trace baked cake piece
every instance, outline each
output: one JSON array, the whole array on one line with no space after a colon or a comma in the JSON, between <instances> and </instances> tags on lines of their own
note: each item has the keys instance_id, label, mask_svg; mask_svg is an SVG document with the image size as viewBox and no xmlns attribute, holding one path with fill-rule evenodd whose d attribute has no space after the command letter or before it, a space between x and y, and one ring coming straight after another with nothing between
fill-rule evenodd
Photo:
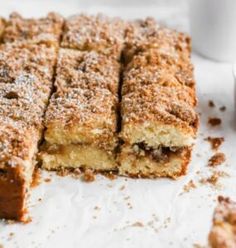
<instances>
[{"instance_id":1,"label":"baked cake piece","mask_svg":"<svg viewBox=\"0 0 236 248\"><path fill-rule=\"evenodd\" d=\"M209 243L212 248L235 248L236 246L236 202L234 202L228 198L225 198L221 196L219 196L218 201L218 205L215 210L213 218L213 225L210 232L209 237Z\"/></svg>"},{"instance_id":2,"label":"baked cake piece","mask_svg":"<svg viewBox=\"0 0 236 248\"><path fill-rule=\"evenodd\" d=\"M56 90L51 99L46 115L46 120L45 124L47 129L45 134L46 144L42 153L43 167L47 169L55 170L63 167L88 169L89 168L98 171L112 170L116 168L115 155L117 144L116 129L117 131L117 118L116 114L118 99L118 93L117 95L119 76L119 64L114 60L110 60L104 56L95 52L85 52L61 49L59 55L56 82Z\"/></svg>"},{"instance_id":3,"label":"baked cake piece","mask_svg":"<svg viewBox=\"0 0 236 248\"><path fill-rule=\"evenodd\" d=\"M81 14L70 17L66 20L65 25L65 31L63 35L62 43L62 47L83 50L91 50L99 52L109 56L112 56L117 59L120 59L121 51L123 46L124 32L125 24L121 19L117 18L110 18L101 14L90 16Z\"/></svg>"},{"instance_id":4,"label":"baked cake piece","mask_svg":"<svg viewBox=\"0 0 236 248\"><path fill-rule=\"evenodd\" d=\"M61 15L51 12L46 17L38 19L28 19L24 18L18 13L15 12L11 14L9 19L6 23L6 27L3 36L3 40L5 43L12 42L26 41L35 43L44 42L52 44L57 45L60 38L62 32L62 28L64 20Z\"/></svg>"},{"instance_id":5,"label":"baked cake piece","mask_svg":"<svg viewBox=\"0 0 236 248\"><path fill-rule=\"evenodd\" d=\"M191 148L196 132L198 121L198 116L194 110L195 102L195 95L191 89L185 86L171 87L167 87L159 85L149 85L141 88L137 91L132 92L123 96L122 101L122 128L120 136L124 143L119 159L120 166L118 171L122 175L127 175L141 177L157 177L161 176L176 177L184 174L189 161Z\"/></svg>"},{"instance_id":6,"label":"baked cake piece","mask_svg":"<svg viewBox=\"0 0 236 248\"><path fill-rule=\"evenodd\" d=\"M139 20L131 22L127 25L126 32L124 53L124 57L127 64L133 57L133 56L138 54L138 53L152 49L158 50L160 54L167 54L177 60L189 60L191 47L190 37L181 32L177 32L168 28L163 27L156 23L156 21L152 18L147 18L144 20Z\"/></svg>"},{"instance_id":7,"label":"baked cake piece","mask_svg":"<svg viewBox=\"0 0 236 248\"><path fill-rule=\"evenodd\" d=\"M43 117L48 101L52 85L49 80L53 75L49 76L48 72L53 72L53 67L56 61L56 49L53 47L48 47L44 45L22 45L18 46L4 45L0 47L0 141L0 218L13 219L22 221L26 221L26 203L29 190L32 179L32 175L36 161L37 146L41 139L43 127L42 122ZM38 70L34 69L38 63ZM45 70L45 77L42 75Z\"/></svg>"},{"instance_id":8,"label":"baked cake piece","mask_svg":"<svg viewBox=\"0 0 236 248\"><path fill-rule=\"evenodd\" d=\"M158 26L153 19L148 19L132 23L128 28L126 35L126 42L124 50L124 57L126 60L123 76L121 109L122 123L120 137L124 143L121 148L121 152L118 159L119 163L119 173L122 175L127 175L135 177L158 177L165 176L175 178L181 175L185 174L191 155L191 151L198 125L198 117L194 109L196 104L195 87L195 83L193 77L193 69L190 60L190 47L189 40L184 35Z\"/></svg>"}]
</instances>

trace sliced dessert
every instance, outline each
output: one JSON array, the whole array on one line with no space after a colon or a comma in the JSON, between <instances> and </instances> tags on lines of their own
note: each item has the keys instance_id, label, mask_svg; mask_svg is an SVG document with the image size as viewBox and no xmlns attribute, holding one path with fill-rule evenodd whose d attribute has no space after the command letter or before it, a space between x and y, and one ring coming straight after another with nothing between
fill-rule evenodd
<instances>
[{"instance_id":1,"label":"sliced dessert","mask_svg":"<svg viewBox=\"0 0 236 248\"><path fill-rule=\"evenodd\" d=\"M198 117L194 110L195 100L195 96L189 87L166 87L158 85L148 85L138 90L123 96L122 101L122 128L120 136L124 142L119 159L120 166L118 171L122 175L127 175L135 177L158 177L162 176L175 177L185 174L188 162L189 162L191 153L190 152L196 132Z\"/></svg>"},{"instance_id":2,"label":"sliced dessert","mask_svg":"<svg viewBox=\"0 0 236 248\"><path fill-rule=\"evenodd\" d=\"M117 143L117 107L118 99L119 65L117 61L95 52L78 51L67 49L61 49L59 53L56 81L56 91L52 97L47 111L45 124L47 129L45 135L46 143L42 153L43 167L50 170L58 170L62 168L73 168L92 169L96 171L116 170L115 154Z\"/></svg>"},{"instance_id":3,"label":"sliced dessert","mask_svg":"<svg viewBox=\"0 0 236 248\"><path fill-rule=\"evenodd\" d=\"M176 32L159 26L151 18L144 21L139 21L131 23L128 27L126 34L126 42L123 54L126 62L123 75L121 111L122 123L120 137L123 143L118 159L119 165L119 174L137 177L170 177L175 178L186 173L187 166L191 157L191 150L196 133L198 124L198 117L194 109L196 104L195 85L192 66L190 60L190 48L189 39L182 34Z\"/></svg>"},{"instance_id":4,"label":"sliced dessert","mask_svg":"<svg viewBox=\"0 0 236 248\"><path fill-rule=\"evenodd\" d=\"M38 144L41 139L43 127L42 122L52 86L53 70L56 60L56 48L47 46L43 44L39 45L22 44L18 46L4 45L0 47L0 145L0 218L14 219L22 221L26 221L26 202L32 180L32 176L36 160L35 160Z\"/></svg>"},{"instance_id":5,"label":"sliced dessert","mask_svg":"<svg viewBox=\"0 0 236 248\"><path fill-rule=\"evenodd\" d=\"M65 31L62 42L62 47L89 51L93 50L106 55L111 56L119 60L121 52L123 46L124 32L124 23L121 19L117 18L110 18L106 16L99 14L94 16L90 16L81 14L73 16L67 19L65 23Z\"/></svg>"},{"instance_id":6,"label":"sliced dessert","mask_svg":"<svg viewBox=\"0 0 236 248\"><path fill-rule=\"evenodd\" d=\"M38 19L28 19L24 18L18 13L15 12L11 14L9 19L6 23L6 27L3 35L3 39L4 43L24 41L37 43L40 42L44 42L52 44L57 45L60 38L62 32L62 28L64 20L59 14L53 13L49 13L46 17Z\"/></svg>"},{"instance_id":7,"label":"sliced dessert","mask_svg":"<svg viewBox=\"0 0 236 248\"><path fill-rule=\"evenodd\" d=\"M215 210L213 218L213 225L210 232L209 237L209 243L212 248L232 248L236 247L236 202L233 201L228 198L225 198L221 196L219 196L218 201L218 205Z\"/></svg>"}]
</instances>

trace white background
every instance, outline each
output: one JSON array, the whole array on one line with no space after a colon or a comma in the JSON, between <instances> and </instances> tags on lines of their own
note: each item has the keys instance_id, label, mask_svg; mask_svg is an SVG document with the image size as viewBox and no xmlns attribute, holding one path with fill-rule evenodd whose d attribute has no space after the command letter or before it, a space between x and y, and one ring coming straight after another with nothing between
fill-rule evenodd
<instances>
[{"instance_id":1,"label":"white background","mask_svg":"<svg viewBox=\"0 0 236 248\"><path fill-rule=\"evenodd\" d=\"M68 177L60 177L44 172L44 178L52 177L50 183L42 182L40 186L33 190L30 202L31 214L33 221L27 225L21 224L6 224L0 221L0 243L5 248L37 248L41 247L74 248L101 248L146 247L151 248L180 247L187 248L197 244L206 245L213 211L218 194L235 197L236 160L235 155L236 141L234 115L233 93L234 87L231 69L231 65L209 61L193 53L199 101L198 110L201 114L201 124L188 175L176 181L167 179L147 180L136 180L121 178L112 181L99 175L94 183L87 183ZM104 1L74 1L70 0L64 1L32 1L6 0L0 2L0 15L6 16L12 11L17 11L26 16L41 16L50 11L57 11L66 16L80 12L96 13L103 12L109 15L130 18L144 17L150 15L172 27L188 32L188 14L187 1L157 1L151 0L141 1ZM207 177L213 173L207 166L207 161L212 154L209 144L203 139L210 135L215 136L224 136L226 140L221 149L227 155L227 162L215 169L229 173L229 177L220 178L218 187L210 185L202 185L199 180ZM210 128L207 124L208 116L217 116L222 118L223 123L222 127ZM183 186L192 179L197 187L183 194ZM213 110L207 106L210 99L215 101L216 106ZM227 108L226 112L221 112L217 109L224 104ZM137 222L142 223L143 227L137 226ZM39 197L43 201L38 201Z\"/></svg>"}]
</instances>

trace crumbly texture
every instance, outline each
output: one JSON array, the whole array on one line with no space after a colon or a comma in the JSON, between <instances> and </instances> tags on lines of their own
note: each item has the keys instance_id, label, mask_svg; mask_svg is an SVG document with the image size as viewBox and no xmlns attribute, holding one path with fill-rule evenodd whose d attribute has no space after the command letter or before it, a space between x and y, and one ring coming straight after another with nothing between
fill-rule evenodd
<instances>
[{"instance_id":1,"label":"crumbly texture","mask_svg":"<svg viewBox=\"0 0 236 248\"><path fill-rule=\"evenodd\" d=\"M236 203L230 199L225 197L219 196L218 201L218 205L215 210L214 212L213 219L213 223L209 236L209 243L212 248L232 248L236 247Z\"/></svg>"},{"instance_id":2,"label":"crumbly texture","mask_svg":"<svg viewBox=\"0 0 236 248\"><path fill-rule=\"evenodd\" d=\"M150 84L155 85L161 85L167 87L187 86L190 88L195 89L195 81L193 77L193 67L191 63L187 63L183 61L175 59L168 55L168 53L164 54L159 53L159 51L152 49L134 56L132 60L125 69L123 77L123 81L122 94L124 95L137 89Z\"/></svg>"},{"instance_id":3,"label":"crumbly texture","mask_svg":"<svg viewBox=\"0 0 236 248\"><path fill-rule=\"evenodd\" d=\"M45 139L51 144L80 144L78 143L95 144L104 149L111 150L116 146L116 137L117 121L116 116L118 100L118 90L119 68L116 61L107 58L94 52L84 52L70 51L62 49L60 53L58 64L56 82L56 91L52 96L48 110L46 114L46 119L45 123L47 128ZM76 64L75 67L71 67L70 64Z\"/></svg>"},{"instance_id":4,"label":"crumbly texture","mask_svg":"<svg viewBox=\"0 0 236 248\"><path fill-rule=\"evenodd\" d=\"M55 62L56 54L55 50L44 45L36 46L32 44L2 45L0 48L0 77L1 81L0 86L0 158L0 217L15 219L25 221L26 203L35 163L35 156L38 150L37 146L41 138L43 126L42 124L44 112L46 108L52 85L49 80L53 76L48 72L53 71L53 62ZM7 203L8 207L4 207Z\"/></svg>"},{"instance_id":5,"label":"crumbly texture","mask_svg":"<svg viewBox=\"0 0 236 248\"><path fill-rule=\"evenodd\" d=\"M214 150L218 150L218 149L222 144L224 141L224 137L209 137L211 136L208 137L204 140L207 140L210 144L212 149Z\"/></svg>"},{"instance_id":6,"label":"crumbly texture","mask_svg":"<svg viewBox=\"0 0 236 248\"><path fill-rule=\"evenodd\" d=\"M190 37L182 33L166 28L159 26L153 18L147 18L144 20L139 20L132 22L130 22L126 29L125 45L124 52L124 56L126 63L132 60L133 56L138 54L138 53L152 49L158 50L162 54L167 54L177 60L184 60L189 61L191 48Z\"/></svg>"},{"instance_id":7,"label":"crumbly texture","mask_svg":"<svg viewBox=\"0 0 236 248\"><path fill-rule=\"evenodd\" d=\"M120 70L120 64L116 61L107 58L106 56L93 51L89 52L85 51L78 51L70 49L60 49L59 53L58 58L55 86L57 87L57 91L64 92L68 90L68 88L74 88L87 89L93 91L96 89L106 89L110 91L113 95L118 95L119 78Z\"/></svg>"},{"instance_id":8,"label":"crumbly texture","mask_svg":"<svg viewBox=\"0 0 236 248\"><path fill-rule=\"evenodd\" d=\"M101 14L90 16L81 14L69 17L65 23L65 31L63 35L62 47L71 48L81 50L91 50L96 51L115 58L119 60L121 55L121 51L123 46L124 35L125 25L123 21L118 18L110 18Z\"/></svg>"},{"instance_id":9,"label":"crumbly texture","mask_svg":"<svg viewBox=\"0 0 236 248\"><path fill-rule=\"evenodd\" d=\"M221 121L222 122L220 118L216 117L210 117L208 120L208 124L212 126L213 127L221 125Z\"/></svg>"},{"instance_id":10,"label":"crumbly texture","mask_svg":"<svg viewBox=\"0 0 236 248\"><path fill-rule=\"evenodd\" d=\"M43 167L49 169L53 169L70 166L75 168L80 167L91 168L98 171L102 171L112 169L116 166L115 157L115 150L117 146L117 115L118 95L119 73L119 65L116 60L110 59L93 51L87 52L73 51L62 49L59 56L56 81L56 90L51 99L46 115L45 124L47 128L45 138L50 147L54 145L61 145L61 149L57 149L56 153L52 154L49 150L42 155L43 163Z\"/></svg>"},{"instance_id":11,"label":"crumbly texture","mask_svg":"<svg viewBox=\"0 0 236 248\"><path fill-rule=\"evenodd\" d=\"M52 44L58 45L59 40L62 32L62 28L64 20L61 15L51 12L46 17L38 19L29 19L23 18L19 13L13 12L10 16L9 20L6 22L6 26L4 31L3 38L4 43L24 41L36 43L44 42Z\"/></svg>"},{"instance_id":12,"label":"crumbly texture","mask_svg":"<svg viewBox=\"0 0 236 248\"><path fill-rule=\"evenodd\" d=\"M165 177L169 177L174 179L180 176L185 175L187 170L187 166L190 160L191 154L191 148L185 148L178 152L171 152L166 155L163 160L163 155L159 158L154 157L144 151L140 153L135 152L129 145L122 146L122 151L119 155L119 161L120 165L119 170L119 175L132 177L137 178L150 178Z\"/></svg>"},{"instance_id":13,"label":"crumbly texture","mask_svg":"<svg viewBox=\"0 0 236 248\"><path fill-rule=\"evenodd\" d=\"M157 147L161 145L166 147L173 146L183 146L190 145L195 135L198 124L198 116L194 110L195 102L195 96L193 91L189 88L185 86L175 87L168 87L156 85L149 85L129 94L124 95L122 99L122 123L121 138L125 141L131 144L143 142L151 146Z\"/></svg>"},{"instance_id":14,"label":"crumbly texture","mask_svg":"<svg viewBox=\"0 0 236 248\"><path fill-rule=\"evenodd\" d=\"M220 165L225 162L226 158L224 153L220 152L215 153L211 158L210 158L208 162L208 166L214 167Z\"/></svg>"}]
</instances>

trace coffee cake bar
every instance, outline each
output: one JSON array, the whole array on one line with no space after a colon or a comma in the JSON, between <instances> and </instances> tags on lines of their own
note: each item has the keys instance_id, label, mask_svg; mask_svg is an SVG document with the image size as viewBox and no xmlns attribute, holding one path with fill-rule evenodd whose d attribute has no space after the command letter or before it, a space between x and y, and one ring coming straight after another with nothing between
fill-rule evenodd
<instances>
[{"instance_id":1,"label":"coffee cake bar","mask_svg":"<svg viewBox=\"0 0 236 248\"><path fill-rule=\"evenodd\" d=\"M75 49L89 51L96 51L103 54L113 57L119 61L121 52L123 46L123 42L125 26L124 22L118 18L110 18L104 15L100 14L93 16L85 15L81 14L70 17L66 20L65 25L65 31L63 35L62 43L62 47Z\"/></svg>"},{"instance_id":2,"label":"coffee cake bar","mask_svg":"<svg viewBox=\"0 0 236 248\"><path fill-rule=\"evenodd\" d=\"M187 166L191 156L191 147L196 134L198 123L198 117L194 109L196 104L195 85L192 66L190 62L190 47L188 38L183 39L182 34L159 27L151 18L144 21L136 22L129 26L126 38L126 44L124 50L124 57L126 61L123 77L121 111L122 121L122 126L120 137L124 143L118 158L120 174L136 177L160 177L165 176L175 178L186 173Z\"/></svg>"},{"instance_id":3,"label":"coffee cake bar","mask_svg":"<svg viewBox=\"0 0 236 248\"><path fill-rule=\"evenodd\" d=\"M42 125L43 117L50 93L52 85L52 77L53 67L56 61L56 49L53 47L49 47L43 44L41 45L25 44L11 45L7 44L0 47L0 142L0 218L14 219L18 220L25 221L26 202L32 178L37 150L38 143L41 139L43 126Z\"/></svg>"},{"instance_id":4,"label":"coffee cake bar","mask_svg":"<svg viewBox=\"0 0 236 248\"><path fill-rule=\"evenodd\" d=\"M10 16L6 23L6 26L4 31L3 38L4 43L17 42L24 41L36 43L45 42L49 44L58 45L59 40L62 32L62 28L64 20L61 15L51 12L46 17L38 19L30 19L23 18L19 13L13 12Z\"/></svg>"},{"instance_id":5,"label":"coffee cake bar","mask_svg":"<svg viewBox=\"0 0 236 248\"><path fill-rule=\"evenodd\" d=\"M210 232L209 237L209 241L210 247L215 248L232 248L236 247L236 203L229 199L230 198L225 198L221 196L219 196L218 201L218 205L215 210L213 218L213 225Z\"/></svg>"},{"instance_id":6,"label":"coffee cake bar","mask_svg":"<svg viewBox=\"0 0 236 248\"><path fill-rule=\"evenodd\" d=\"M117 146L117 139L116 135L117 125L117 106L118 100L119 64L116 60L110 59L103 55L95 52L79 51L67 49L61 49L59 53L56 82L56 90L51 99L49 107L46 114L46 120L45 124L47 129L45 134L46 144L42 153L43 167L51 170L60 169L61 167L86 169L89 168L98 171L112 170L116 168L115 155L115 150Z\"/></svg>"}]
</instances>

